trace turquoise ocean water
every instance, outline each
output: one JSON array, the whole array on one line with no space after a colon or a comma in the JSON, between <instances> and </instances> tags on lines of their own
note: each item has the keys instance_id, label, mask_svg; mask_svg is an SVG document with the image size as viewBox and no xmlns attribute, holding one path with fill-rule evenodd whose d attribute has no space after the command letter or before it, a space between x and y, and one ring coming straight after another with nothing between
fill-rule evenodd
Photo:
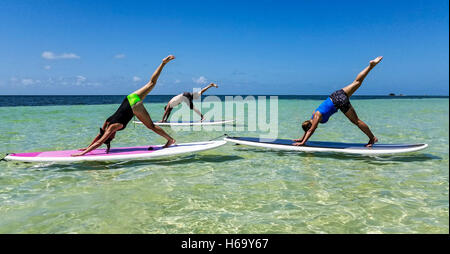
<instances>
[{"instance_id":1,"label":"turquoise ocean water","mask_svg":"<svg viewBox=\"0 0 450 254\"><path fill-rule=\"evenodd\" d=\"M428 149L414 153L386 156L364 156L281 152L228 144L217 149L199 153L154 160L111 162L93 162L68 164L0 162L0 233L445 233L449 232L449 98L366 98L362 97L351 101L360 118L368 124L381 143L429 143ZM120 96L113 101L103 100L107 104L89 105L89 98L81 105L71 105L62 98L56 105L36 106L15 106L5 103L14 97L2 97L3 104L0 108L0 157L8 153L80 148L89 144L103 122L117 107L121 100ZM314 109L322 102L320 97L278 97L278 138L296 138L301 134L299 123L309 117ZM367 142L367 137L338 111L327 124L319 127L311 140L350 142ZM154 144L162 144L164 140L142 126L130 125L118 134L112 146L128 146ZM226 133L242 136L257 136L259 132L208 131L176 131L165 128L179 143L212 139ZM148 97L145 105L155 121L161 119L164 98Z\"/></svg>"}]
</instances>

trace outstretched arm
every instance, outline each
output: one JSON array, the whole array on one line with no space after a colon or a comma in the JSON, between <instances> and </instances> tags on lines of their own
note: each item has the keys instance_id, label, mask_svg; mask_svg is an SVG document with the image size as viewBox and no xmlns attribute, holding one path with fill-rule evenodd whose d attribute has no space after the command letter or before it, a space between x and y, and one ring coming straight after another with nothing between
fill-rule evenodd
<instances>
[{"instance_id":1,"label":"outstretched arm","mask_svg":"<svg viewBox=\"0 0 450 254\"><path fill-rule=\"evenodd\" d=\"M163 116L161 122L166 122L170 115L172 108L169 107L169 105L167 105Z\"/></svg>"},{"instance_id":2,"label":"outstretched arm","mask_svg":"<svg viewBox=\"0 0 450 254\"><path fill-rule=\"evenodd\" d=\"M292 145L299 146L303 146L313 134L318 126L319 121L321 116L319 114L315 114L313 119L311 128L306 132L305 133L301 141L297 143L295 143Z\"/></svg>"},{"instance_id":3,"label":"outstretched arm","mask_svg":"<svg viewBox=\"0 0 450 254\"><path fill-rule=\"evenodd\" d=\"M192 109L193 110L199 115L200 115L202 121L203 119L204 118L202 114L197 108L193 106Z\"/></svg>"},{"instance_id":4,"label":"outstretched arm","mask_svg":"<svg viewBox=\"0 0 450 254\"><path fill-rule=\"evenodd\" d=\"M87 148L85 148L79 149L79 151L83 151L87 149L90 146L96 142L97 140L101 138L102 134L100 132L93 140L90 145L89 144ZM107 126L107 122L105 121L101 129L105 130L106 126Z\"/></svg>"},{"instance_id":5,"label":"outstretched arm","mask_svg":"<svg viewBox=\"0 0 450 254\"><path fill-rule=\"evenodd\" d=\"M93 144L101 138L101 134L98 134L87 148L83 148L78 150L81 151L85 151L86 150Z\"/></svg>"},{"instance_id":6,"label":"outstretched arm","mask_svg":"<svg viewBox=\"0 0 450 254\"><path fill-rule=\"evenodd\" d=\"M303 138L297 139L292 140L295 142L301 142L305 137L307 132L305 132L302 137Z\"/></svg>"},{"instance_id":7,"label":"outstretched arm","mask_svg":"<svg viewBox=\"0 0 450 254\"><path fill-rule=\"evenodd\" d=\"M90 145L87 149L80 153L70 155L73 156L81 156L86 154L102 145L112 134L121 128L122 128L123 125L121 124L115 124L109 126L102 137Z\"/></svg>"}]
</instances>

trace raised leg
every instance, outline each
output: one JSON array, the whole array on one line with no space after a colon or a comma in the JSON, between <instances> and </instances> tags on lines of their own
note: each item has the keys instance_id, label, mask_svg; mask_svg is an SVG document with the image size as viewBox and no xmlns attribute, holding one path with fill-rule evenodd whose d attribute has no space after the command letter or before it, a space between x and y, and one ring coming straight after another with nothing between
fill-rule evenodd
<instances>
[{"instance_id":1,"label":"raised leg","mask_svg":"<svg viewBox=\"0 0 450 254\"><path fill-rule=\"evenodd\" d=\"M354 81L349 85L343 88L344 92L346 93L348 97L351 97L356 90L360 87L363 81L369 72L381 61L383 57L379 56L381 57L374 58L376 59L370 61L369 66L367 66L364 70L359 73Z\"/></svg>"},{"instance_id":2,"label":"raised leg","mask_svg":"<svg viewBox=\"0 0 450 254\"><path fill-rule=\"evenodd\" d=\"M138 95L141 100L145 100L144 99L147 95L154 87L155 86L161 72L164 67L167 63L176 58L172 55L169 55L169 56L163 59L162 62L155 71L152 76L149 82L141 88L135 91L134 93Z\"/></svg>"},{"instance_id":3,"label":"raised leg","mask_svg":"<svg viewBox=\"0 0 450 254\"><path fill-rule=\"evenodd\" d=\"M212 83L210 84L204 88L200 91L200 95L201 95L209 89L209 88L214 87L218 88L218 86L216 84Z\"/></svg>"},{"instance_id":4,"label":"raised leg","mask_svg":"<svg viewBox=\"0 0 450 254\"><path fill-rule=\"evenodd\" d=\"M369 141L367 145L365 146L372 146L375 142L379 141L378 140L373 134L366 123L359 119L353 107L351 107L345 114L348 119L354 124L359 127L359 129L365 133L369 138Z\"/></svg>"}]
</instances>

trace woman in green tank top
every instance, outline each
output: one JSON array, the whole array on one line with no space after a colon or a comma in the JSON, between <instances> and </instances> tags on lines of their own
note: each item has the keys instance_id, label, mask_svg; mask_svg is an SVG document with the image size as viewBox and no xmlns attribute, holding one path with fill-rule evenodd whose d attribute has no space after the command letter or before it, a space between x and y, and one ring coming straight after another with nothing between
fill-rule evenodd
<instances>
[{"instance_id":1,"label":"woman in green tank top","mask_svg":"<svg viewBox=\"0 0 450 254\"><path fill-rule=\"evenodd\" d=\"M84 149L79 149L83 152L71 155L74 156L81 156L97 148L105 143L109 152L111 140L115 137L116 132L124 129L129 121L135 116L147 127L159 135L167 139L167 143L163 147L167 147L177 142L162 129L158 126L154 125L152 120L149 114L143 105L143 101L148 94L154 87L164 66L169 62L175 58L172 54L163 59L161 63L153 74L149 82L139 89L127 96L119 107L118 110L105 121L102 128L100 128L100 132L88 147Z\"/></svg>"}]
</instances>

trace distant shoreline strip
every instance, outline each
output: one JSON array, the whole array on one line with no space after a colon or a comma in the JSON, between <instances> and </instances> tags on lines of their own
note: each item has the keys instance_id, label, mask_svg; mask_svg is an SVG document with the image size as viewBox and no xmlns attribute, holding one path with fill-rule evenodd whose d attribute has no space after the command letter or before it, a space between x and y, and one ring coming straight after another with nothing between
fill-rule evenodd
<instances>
[{"instance_id":1,"label":"distant shoreline strip","mask_svg":"<svg viewBox=\"0 0 450 254\"><path fill-rule=\"evenodd\" d=\"M120 104L125 95L0 95L0 107L27 106L78 105L93 105L116 104ZM448 99L449 95L433 96L420 96L416 95L404 96L374 95L352 95L352 100L383 99L431 99L433 98ZM329 95L212 95L218 97L224 101L226 96L241 96L245 98L247 96L253 96L256 98L259 96L278 96L278 100L321 100L326 99ZM165 103L171 99L174 95L149 95L148 102L157 103Z\"/></svg>"}]
</instances>

